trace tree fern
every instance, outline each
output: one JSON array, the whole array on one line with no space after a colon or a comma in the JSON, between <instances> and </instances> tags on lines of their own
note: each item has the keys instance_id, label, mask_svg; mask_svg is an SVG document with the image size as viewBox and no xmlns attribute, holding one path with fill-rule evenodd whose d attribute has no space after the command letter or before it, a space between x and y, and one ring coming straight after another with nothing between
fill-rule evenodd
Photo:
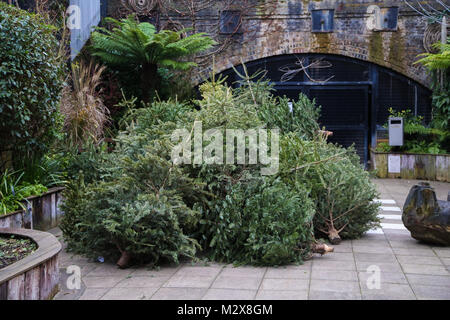
<instances>
[{"instance_id":1,"label":"tree fern","mask_svg":"<svg viewBox=\"0 0 450 320\"><path fill-rule=\"evenodd\" d=\"M204 33L198 33L184 38L180 35L186 30L176 32L169 30L165 30L157 32L155 27L149 23L139 23L133 15L131 15L121 21L111 18L105 20L114 27L110 30L99 26L92 35L91 52L108 66L114 69L124 70L125 69L140 73L141 88L143 92L144 100L148 100L149 96L156 90L160 81L157 71L159 67L183 70L196 66L195 62L187 61L179 61L183 58L208 49L215 45L215 41Z\"/></svg>"},{"instance_id":2,"label":"tree fern","mask_svg":"<svg viewBox=\"0 0 450 320\"><path fill-rule=\"evenodd\" d=\"M437 43L433 45L435 48L440 49L440 52L435 54L431 53L424 53L418 56L424 57L415 63L421 63L430 70L445 70L450 68L450 37L446 44Z\"/></svg>"}]
</instances>

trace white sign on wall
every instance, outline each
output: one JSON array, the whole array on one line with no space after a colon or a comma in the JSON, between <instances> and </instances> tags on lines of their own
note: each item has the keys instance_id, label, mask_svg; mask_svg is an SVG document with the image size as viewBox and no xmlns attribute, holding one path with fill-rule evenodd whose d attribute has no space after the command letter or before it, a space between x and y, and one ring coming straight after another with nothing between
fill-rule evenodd
<instances>
[{"instance_id":1,"label":"white sign on wall","mask_svg":"<svg viewBox=\"0 0 450 320\"><path fill-rule=\"evenodd\" d=\"M398 155L388 155L388 173L400 173L400 156Z\"/></svg>"}]
</instances>

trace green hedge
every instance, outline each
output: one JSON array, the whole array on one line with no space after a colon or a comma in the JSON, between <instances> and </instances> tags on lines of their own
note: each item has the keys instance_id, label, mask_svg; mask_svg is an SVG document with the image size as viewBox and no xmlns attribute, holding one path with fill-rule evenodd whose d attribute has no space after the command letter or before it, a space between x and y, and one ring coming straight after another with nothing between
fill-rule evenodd
<instances>
[{"instance_id":1,"label":"green hedge","mask_svg":"<svg viewBox=\"0 0 450 320\"><path fill-rule=\"evenodd\" d=\"M4 3L0 2L0 114L0 152L9 150L14 152L15 158L30 157L44 153L58 132L59 125L58 108L61 86L61 66L58 61L57 56L58 40L53 36L54 28L46 25L40 17Z\"/></svg>"}]
</instances>

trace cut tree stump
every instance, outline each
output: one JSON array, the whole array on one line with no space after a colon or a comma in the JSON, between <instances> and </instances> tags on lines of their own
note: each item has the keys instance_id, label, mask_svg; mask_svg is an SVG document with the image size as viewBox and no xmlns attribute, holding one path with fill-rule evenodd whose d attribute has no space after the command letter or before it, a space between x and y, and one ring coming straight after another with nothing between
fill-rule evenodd
<instances>
[{"instance_id":1,"label":"cut tree stump","mask_svg":"<svg viewBox=\"0 0 450 320\"><path fill-rule=\"evenodd\" d=\"M406 228L410 231L413 238L428 243L450 246L450 202L437 200L434 190L428 183L421 183L418 185L414 185L411 189L405 202L403 209L402 220Z\"/></svg>"}]
</instances>

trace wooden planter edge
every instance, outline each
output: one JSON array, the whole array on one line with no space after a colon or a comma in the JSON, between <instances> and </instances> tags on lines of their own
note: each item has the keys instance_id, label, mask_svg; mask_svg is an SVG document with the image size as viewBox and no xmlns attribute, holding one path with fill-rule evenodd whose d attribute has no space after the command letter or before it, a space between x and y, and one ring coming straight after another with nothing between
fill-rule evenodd
<instances>
[{"instance_id":1,"label":"wooden planter edge","mask_svg":"<svg viewBox=\"0 0 450 320\"><path fill-rule=\"evenodd\" d=\"M44 263L48 260L58 255L62 248L61 244L55 236L49 233L45 232L27 229L20 229L0 228L0 234L5 235L17 235L29 238L36 242L38 249L34 252L22 259L0 270L0 285L16 277L21 275L34 268Z\"/></svg>"},{"instance_id":2,"label":"wooden planter edge","mask_svg":"<svg viewBox=\"0 0 450 320\"><path fill-rule=\"evenodd\" d=\"M48 191L40 195L32 196L25 198L22 202L30 201L32 200L56 193L65 190L65 187L55 187L48 190ZM6 217L21 213L25 212L24 211L23 209L20 209L13 212L9 212L5 214L0 214L0 219L4 217Z\"/></svg>"},{"instance_id":3,"label":"wooden planter edge","mask_svg":"<svg viewBox=\"0 0 450 320\"><path fill-rule=\"evenodd\" d=\"M447 172L450 165L450 154L428 154L418 153L396 152L378 152L371 148L370 147L371 161L371 169L377 169L377 177L382 178L394 178L413 179L437 181L450 182L450 173ZM397 156L401 157L401 168L400 172L389 172L388 163L388 156Z\"/></svg>"}]
</instances>

